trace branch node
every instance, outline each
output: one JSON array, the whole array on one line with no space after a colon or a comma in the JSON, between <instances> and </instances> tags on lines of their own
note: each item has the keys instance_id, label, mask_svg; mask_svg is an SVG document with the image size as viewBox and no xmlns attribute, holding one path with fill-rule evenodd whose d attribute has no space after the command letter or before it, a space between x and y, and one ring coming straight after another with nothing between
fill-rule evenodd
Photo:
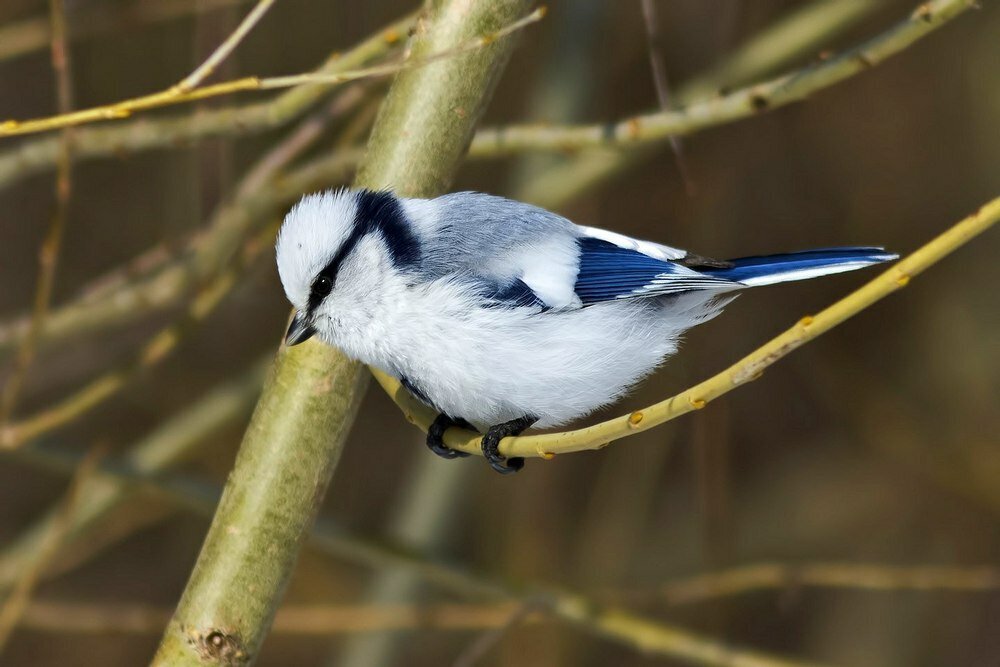
<instances>
[{"instance_id":1,"label":"branch node","mask_svg":"<svg viewBox=\"0 0 1000 667\"><path fill-rule=\"evenodd\" d=\"M238 635L224 630L212 628L208 629L188 628L181 626L181 632L202 661L228 666L243 665L251 663L251 657Z\"/></svg>"}]
</instances>

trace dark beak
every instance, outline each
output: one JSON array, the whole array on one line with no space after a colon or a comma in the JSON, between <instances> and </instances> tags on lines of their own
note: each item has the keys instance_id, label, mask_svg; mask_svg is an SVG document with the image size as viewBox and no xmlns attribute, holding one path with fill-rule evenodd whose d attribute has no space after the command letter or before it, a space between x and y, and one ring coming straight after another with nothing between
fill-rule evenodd
<instances>
[{"instance_id":1,"label":"dark beak","mask_svg":"<svg viewBox=\"0 0 1000 667\"><path fill-rule=\"evenodd\" d=\"M297 312L290 325L286 334L285 340L286 346L294 346L307 340L315 334L316 330L309 324L305 320L301 314Z\"/></svg>"}]
</instances>

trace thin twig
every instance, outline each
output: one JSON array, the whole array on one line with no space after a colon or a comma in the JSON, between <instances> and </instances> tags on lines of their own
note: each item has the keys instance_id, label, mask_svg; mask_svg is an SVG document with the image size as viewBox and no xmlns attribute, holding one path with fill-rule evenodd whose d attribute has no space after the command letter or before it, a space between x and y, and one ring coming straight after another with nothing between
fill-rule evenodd
<instances>
[{"instance_id":1,"label":"thin twig","mask_svg":"<svg viewBox=\"0 0 1000 667\"><path fill-rule=\"evenodd\" d=\"M434 559L400 544L378 542L354 535L330 521L319 519L310 533L312 546L329 555L361 566L403 568L444 589L469 598L505 602L520 608L527 601L557 617L574 624L591 633L644 652L684 659L695 663L723 667L805 667L813 663L798 662L744 649L668 624L652 621L620 609L602 606L598 601L567 591L543 586L521 586L472 572ZM221 494L220 489L198 482L184 475L144 471L109 460L99 464L100 473L132 487L148 490L181 506L206 516L211 515ZM48 447L46 455L47 464L68 471L79 461L79 454L69 450L55 451ZM510 619L510 609L504 609L503 620ZM118 503L130 496L122 494Z\"/></svg>"},{"instance_id":2,"label":"thin twig","mask_svg":"<svg viewBox=\"0 0 1000 667\"><path fill-rule=\"evenodd\" d=\"M601 600L647 600L659 598L676 605L692 604L764 588L808 586L876 591L914 591L991 592L1000 588L1000 568L985 566L894 566L881 564L813 563L798 565L763 563L685 578L635 592L608 590L597 596ZM468 607L468 618L479 617L467 627L498 627L528 600L550 605L552 593L535 598L530 591L486 579L428 557L400 545L378 543L355 536L323 519L312 530L313 545L327 554L362 566L405 568L443 588L470 598L507 599L493 607ZM231 391L239 391L240 401L246 401L244 386L252 389L258 385L241 380L230 388L212 393L220 396L197 401L189 416L183 413L161 429L162 434L150 438L141 466L105 458L97 468L105 481L119 485L119 493L96 514L89 516L88 524L96 523L114 506L132 497L126 490L144 490L204 516L211 513L220 491L182 475L159 472L177 457L162 461L159 454L147 459L160 440L172 452L174 441L188 443L179 452L202 440L198 434L218 428L219 399L223 406L232 402ZM412 607L391 608L366 605L362 607L321 607L286 618L290 627L280 628L282 632L363 631L406 627L410 617L426 618ZM41 450L29 446L16 455L53 470L71 472L80 465L81 455L73 450L48 448ZM98 608L93 615L87 614L67 623L66 631L83 632L112 631L105 625L113 623L127 630L129 621L108 616L107 623L100 621L102 612ZM623 636L613 635L619 641L632 641L628 629ZM590 608L596 612L600 606L590 601ZM370 610L356 617L353 610ZM92 626L84 618L96 618ZM74 609L70 605L60 615Z\"/></svg>"},{"instance_id":3,"label":"thin twig","mask_svg":"<svg viewBox=\"0 0 1000 667\"><path fill-rule=\"evenodd\" d=\"M125 5L109 2L94 6L90 3L85 6L86 18L73 27L69 35L71 43L100 34L124 32L126 28L133 28L137 25L150 24L172 20L191 14L207 12L249 3L249 0L157 0L157 2L142 2ZM51 24L48 16L42 16L0 26L0 61L13 59L44 48L51 42Z\"/></svg>"},{"instance_id":4,"label":"thin twig","mask_svg":"<svg viewBox=\"0 0 1000 667\"><path fill-rule=\"evenodd\" d=\"M470 156L500 156L532 150L568 151L587 148L635 146L693 133L706 128L748 117L802 100L818 91L871 68L904 49L974 6L969 0L935 0L919 6L907 19L876 38L825 61L764 82L702 100L681 108L631 117L608 124L594 124L570 126L520 125L480 130L470 148Z\"/></svg>"},{"instance_id":5,"label":"thin twig","mask_svg":"<svg viewBox=\"0 0 1000 667\"><path fill-rule=\"evenodd\" d=\"M601 448L613 441L641 432L692 411L703 408L712 400L759 377L771 365L789 353L908 284L911 279L991 227L1000 219L1000 197L998 197L900 261L871 281L814 316L805 316L793 327L718 374L674 396L646 408L578 430L529 436L510 437L501 442L500 449L505 456L534 456L549 459L557 454ZM372 373L412 423L425 430L435 416L426 406L416 400L392 378L373 368ZM445 440L449 447L470 453L481 454L480 437L464 429L453 428L446 433Z\"/></svg>"},{"instance_id":6,"label":"thin twig","mask_svg":"<svg viewBox=\"0 0 1000 667\"><path fill-rule=\"evenodd\" d=\"M21 341L14 368L0 396L0 427L9 420L15 409L20 393L37 350L39 339L49 312L60 252L68 216L72 187L72 128L66 128L60 133L55 186L55 208L50 225L38 255L39 265L33 311L27 336ZM70 113L73 105L71 60L68 45L64 0L50 0L51 34L51 61L56 80L57 107L60 114Z\"/></svg>"},{"instance_id":7,"label":"thin twig","mask_svg":"<svg viewBox=\"0 0 1000 667\"><path fill-rule=\"evenodd\" d=\"M359 366L328 345L306 345L293 348L280 347L190 579L153 660L156 666L255 661L293 569L301 545L338 462L368 377ZM453 175L513 47L513 40L505 39L485 49L426 68L409 68L396 78L381 107L355 181L357 187L382 188L401 183L410 196L440 192ZM448 0L430 3L412 44L412 61L459 46L472 37L507 26L525 12L531 0L491 3Z\"/></svg>"},{"instance_id":8,"label":"thin twig","mask_svg":"<svg viewBox=\"0 0 1000 667\"><path fill-rule=\"evenodd\" d=\"M213 265L215 253L202 250L225 244L226 216L219 216L208 232L199 236L193 248L165 270L149 280L130 280L113 289L114 280L102 278L97 281L108 289L86 289L91 298L79 298L54 311L47 321L43 341L54 341L136 317L175 303L189 285ZM250 131L271 126L299 113L320 91L322 86L302 86L282 95L276 102L237 109L206 111L203 118L182 118L163 121L141 119L103 127L85 127L76 129L76 158L105 156L117 151L138 151L235 128ZM715 90L731 76L753 78L756 67L769 69L802 52L813 41L829 35L820 26L832 23L830 30L840 29L863 14L854 0L830 3L825 0L800 10L751 39L745 46L704 75L683 86L678 95L690 100L696 91ZM556 207L598 179L618 171L650 151L617 152L592 161L593 151L571 163L568 174L565 168L554 168L535 181L523 198ZM45 138L27 142L24 151L10 151L0 158L0 183L13 176L33 173L50 162L51 139ZM299 192L282 193L288 198L312 189L324 178L323 172L335 174L350 169L356 159L348 150L333 156L322 158L286 180L299 182ZM412 19L407 17L372 37L333 63L343 66L374 57L399 40L398 34ZM26 316L0 325L0 352L23 338L31 320ZM258 215L249 201L243 214L233 216L237 227ZM141 274L151 274L156 262L143 260ZM789 45L786 53L764 44ZM155 250L150 257L162 259L163 253ZM328 61L320 71L336 69Z\"/></svg>"},{"instance_id":9,"label":"thin twig","mask_svg":"<svg viewBox=\"0 0 1000 667\"><path fill-rule=\"evenodd\" d=\"M390 76L405 70L427 65L483 48L512 33L540 20L544 15L544 8L539 8L530 14L494 32L482 35L455 48L447 49L418 58L409 58L397 63L391 63L333 74L309 73L264 78L252 76L187 90L178 85L156 93L60 115L23 120L10 119L0 122L0 137L36 133L101 121L127 118L136 112L211 98L247 91L295 87L307 84L337 85L356 80Z\"/></svg>"},{"instance_id":10,"label":"thin twig","mask_svg":"<svg viewBox=\"0 0 1000 667\"><path fill-rule=\"evenodd\" d=\"M320 130L336 118L346 115L363 101L365 89L359 86L347 89L294 130L291 135L258 160L242 180L232 201L214 213L205 230L191 237L183 252L170 251L159 245L145 252L122 269L116 269L87 286L77 299L55 310L46 322L45 339L49 341L131 320L175 304L196 285L204 283L229 261L246 237L259 229L261 221L276 213L280 207L307 191L344 180L352 171L358 157L357 151L350 147L359 137L371 119L370 110L364 110L344 129L338 142L339 150L329 157L305 164L290 172L278 173L319 138ZM0 352L24 340L31 321L23 316L0 326Z\"/></svg>"},{"instance_id":11,"label":"thin twig","mask_svg":"<svg viewBox=\"0 0 1000 667\"><path fill-rule=\"evenodd\" d=\"M89 290L80 298L55 311L49 319L45 340L60 339L131 320L175 304L195 286L208 280L237 252L247 237L282 206L294 200L303 193L344 181L353 172L358 160L358 151L347 148L333 155L309 162L277 178L266 187L223 207L215 213L206 231L193 237L186 250L174 261L157 270L152 270L162 261L156 258L163 252L155 248L148 255L151 266L141 269L147 278L127 281L114 290L101 289L101 298L89 297ZM27 331L28 320L22 318L0 327L0 350L22 340ZM97 283L105 283L108 277L101 277ZM121 270L115 270L112 275L121 275Z\"/></svg>"},{"instance_id":12,"label":"thin twig","mask_svg":"<svg viewBox=\"0 0 1000 667\"><path fill-rule=\"evenodd\" d=\"M183 118L165 121L138 121L133 126L125 125L102 128L81 128L77 130L77 155L101 156L120 150L142 150L188 137L207 136L213 132L235 128L262 128L262 118L280 118L295 113L319 92L315 85L294 89L270 105L256 105L239 110L209 111L205 115L206 124ZM185 274L198 272L196 268L176 267L158 278L156 282L127 286L99 302L72 302L52 314L44 337L60 338L122 320L175 302L183 290ZM7 176L30 173L48 163L49 139L26 143L32 149L0 156L0 182ZM637 153L632 152L602 160L585 178L576 172L572 177L558 169L552 170L553 178L539 180L539 189L550 196L568 183L587 183L599 175L608 174ZM751 54L738 51L731 57L740 76L751 76L754 66L772 67L781 60L772 50L762 55L760 42L788 42L788 40L754 38L748 45ZM413 19L407 18L365 42L336 63L349 65L361 58L373 57L398 39L398 30ZM815 36L825 34L815 28L814 9L810 8L777 25L774 29L779 35L804 33ZM0 349L22 338L27 328L27 318L0 325ZM837 9L835 27L843 27L847 18L858 17L859 11L853 4L829 6L824 2L820 18L827 22L833 9ZM712 70L707 79L699 78L682 89L686 99L689 89L706 90L719 85L717 71L727 72L731 69L724 64ZM486 157L491 154L487 147L495 139L480 139L472 144L473 157ZM351 158L345 153L324 159L336 161L335 170L347 168ZM791 54L798 53L803 47L801 42L794 41ZM498 131L484 130L480 136L489 138ZM202 239L206 242L217 237L214 230ZM329 63L319 71L334 71ZM320 160L313 166L321 170L324 164ZM894 31L883 38L891 41ZM837 82L830 79L825 85Z\"/></svg>"},{"instance_id":13,"label":"thin twig","mask_svg":"<svg viewBox=\"0 0 1000 667\"><path fill-rule=\"evenodd\" d=\"M175 492L169 505L173 507L182 506L185 498L204 498L204 487L188 479L172 482L159 478L163 471L188 457L222 429L248 417L262 382L269 356L252 364L247 371L194 398L188 407L164 421L149 433L129 447L127 453L116 459L107 458L101 462L98 474L81 488L79 501L66 530L66 549L43 573L49 577L77 565L125 535L117 530L122 516L111 512L118 507L141 508L144 519L154 507L154 517L162 515L163 503L133 502L137 491L148 491L142 480L155 479ZM5 543L0 555L0 593L10 588L16 577L36 555L60 514L56 508ZM56 473L71 474L80 466L82 456L77 449L59 448L42 444L33 444L6 455L15 461L27 463ZM195 507L196 511L210 512L213 501L210 495L207 504ZM108 527L113 525L117 529L109 536ZM129 528L136 528L135 521L129 521Z\"/></svg>"},{"instance_id":14,"label":"thin twig","mask_svg":"<svg viewBox=\"0 0 1000 667\"><path fill-rule=\"evenodd\" d=\"M145 345L137 356L122 367L106 372L64 400L34 415L14 423L0 425L0 448L16 448L37 437L80 417L117 393L137 374L159 363L174 349L189 330L207 317L238 282L239 278L265 248L269 248L276 231L276 224L258 232L245 243L243 252L238 254L235 263L227 268L225 264L195 295L183 316L160 331ZM322 111L309 118L287 138L262 157L238 189L238 196L248 197L263 183L273 178L281 168L311 146L321 134L322 129L332 120L354 109L365 98L361 91L347 91ZM359 128L349 125L348 138L353 141Z\"/></svg>"},{"instance_id":15,"label":"thin twig","mask_svg":"<svg viewBox=\"0 0 1000 667\"><path fill-rule=\"evenodd\" d=\"M747 565L669 582L661 586L628 592L609 592L613 599L635 601L660 599L671 605L683 605L704 602L766 589L786 589L793 590L805 587L887 592L894 591L911 591L990 592L1000 589L1000 568L987 566L897 566L867 563L820 563L803 564L765 563Z\"/></svg>"},{"instance_id":16,"label":"thin twig","mask_svg":"<svg viewBox=\"0 0 1000 667\"><path fill-rule=\"evenodd\" d=\"M278 610L273 627L275 633L296 636L326 637L332 634L361 633L389 630L413 629L464 632L501 627L524 606L515 601L480 604L364 605L289 605ZM143 604L70 602L45 600L32 602L23 614L22 625L33 630L56 633L105 634L159 634L170 617L170 609ZM543 616L535 614L518 620L522 622L538 622Z\"/></svg>"},{"instance_id":17,"label":"thin twig","mask_svg":"<svg viewBox=\"0 0 1000 667\"><path fill-rule=\"evenodd\" d=\"M251 31L271 7L275 0L259 0L254 7L233 31L205 61L173 88L179 93L186 93L196 88L215 71L218 66L223 62Z\"/></svg>"},{"instance_id":18,"label":"thin twig","mask_svg":"<svg viewBox=\"0 0 1000 667\"><path fill-rule=\"evenodd\" d=\"M536 614L539 610L539 604L535 601L527 599L509 611L506 618L478 637L454 660L452 667L472 667L481 660L512 630L521 624L536 618Z\"/></svg>"},{"instance_id":19,"label":"thin twig","mask_svg":"<svg viewBox=\"0 0 1000 667\"><path fill-rule=\"evenodd\" d=\"M175 147L200 138L256 133L281 126L299 116L329 91L328 85L310 84L289 90L268 101L162 118L141 117L104 126L78 127L75 137L75 156L77 160L111 157L150 149ZM313 71L317 73L333 73L356 69L383 57L399 44L415 20L413 15L409 15L386 26L342 54L334 53ZM17 180L46 169L54 163L57 151L56 142L50 137L40 137L25 142L0 154L0 184L9 185Z\"/></svg>"},{"instance_id":20,"label":"thin twig","mask_svg":"<svg viewBox=\"0 0 1000 667\"><path fill-rule=\"evenodd\" d=\"M666 72L665 59L662 49L654 0L640 0L646 30L648 53L653 80L659 107L661 111L669 111L672 106L669 83ZM692 196L696 193L695 185L690 175L683 153L683 145L680 138L672 134L668 139L675 159L675 163L681 176L687 195Z\"/></svg>"},{"instance_id":21,"label":"thin twig","mask_svg":"<svg viewBox=\"0 0 1000 667\"><path fill-rule=\"evenodd\" d=\"M137 374L158 364L172 352L187 333L208 316L237 283L240 276L273 237L274 229L266 229L251 241L235 265L224 271L197 292L182 317L161 330L148 341L136 356L122 367L107 371L67 398L33 415L0 427L0 448L13 449L80 417L121 391Z\"/></svg>"},{"instance_id":22,"label":"thin twig","mask_svg":"<svg viewBox=\"0 0 1000 667\"><path fill-rule=\"evenodd\" d=\"M72 480L69 489L56 517L33 559L26 564L7 599L0 610L0 653L2 653L11 634L23 615L29 603L31 595L43 571L62 543L79 498L79 489L90 477L98 463L103 451L102 447L93 447L80 464Z\"/></svg>"}]
</instances>

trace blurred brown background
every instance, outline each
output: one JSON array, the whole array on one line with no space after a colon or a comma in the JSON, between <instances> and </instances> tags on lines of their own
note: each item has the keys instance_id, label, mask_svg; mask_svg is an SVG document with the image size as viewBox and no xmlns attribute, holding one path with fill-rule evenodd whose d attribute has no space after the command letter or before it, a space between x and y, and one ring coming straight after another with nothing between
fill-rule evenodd
<instances>
[{"instance_id":1,"label":"blurred brown background","mask_svg":"<svg viewBox=\"0 0 1000 667\"><path fill-rule=\"evenodd\" d=\"M1000 559L1000 309L996 291L998 238L994 231L961 249L899 292L781 362L756 383L713 402L709 408L595 453L531 461L516 477L499 477L478 459L439 462L377 387L368 394L321 515L365 537L409 542L447 561L500 577L564 585L629 607L736 645L838 665L1000 665L1000 595L995 591L861 591L846 587L781 586L681 605L655 593L664 582L744 564L829 562L898 565L996 565ZM683 139L683 161L696 192L688 195L669 145L559 206L573 220L723 257L842 244L880 244L906 254L996 194L1000 167L1000 10L987 2L891 60L797 104ZM177 250L233 193L248 167L295 125L222 137L77 163L54 297L55 308L72 301L92 281L157 245ZM555 123L611 120L657 107L639 1L553 0L546 20L526 30L484 122L494 124L535 120ZM123 394L42 438L45 445L82 454L100 443L113 458L276 346L289 313L268 249L241 274L236 287L208 319L187 332L173 356L132 378ZM187 74L233 27L250 5L189 2L171 19L113 18L159 4L106 0L67 2L76 107L85 107L165 88ZM196 556L208 519L140 493L102 522L109 541L87 534L59 546L77 565L38 584L33 600L173 608ZM807 313L815 312L863 282L872 272L753 291L689 337L681 354L606 417L655 401L718 371ZM412 1L324 2L281 0L222 69L221 78L302 72L415 8ZM676 90L758 34L812 3L771 0L656 2L666 72ZM271 634L260 665L450 665L483 631L425 628L406 633ZM182 315L182 304L40 347L16 412L27 416L74 391L99 373L126 364L155 332ZM37 252L53 211L53 175L50 170L2 184L0 196L0 322L10 322L32 308ZM306 549L286 600L288 605L462 602L453 592ZM144 664L157 646L158 632L59 630L34 626L29 612L0 656L3 665ZM570 665L671 664L552 620L512 628L479 664ZM19 453L0 458L0 551L11 548L66 492L68 478ZM0 59L0 118L27 118L56 112L54 78L46 46ZM567 154L468 162L454 187L520 196L580 156ZM761 78L874 36L909 14L913 2L859 3L854 17ZM175 467L190 478L222 484L250 407L212 431ZM46 17L47 5L37 0L5 0L0 6L0 28ZM304 159L327 154L343 124L334 124ZM26 137L0 140L0 154L39 139ZM0 378L9 377L14 351L0 350ZM196 105L202 110L248 102L232 97ZM195 113L190 105L146 115L154 118Z\"/></svg>"}]
</instances>

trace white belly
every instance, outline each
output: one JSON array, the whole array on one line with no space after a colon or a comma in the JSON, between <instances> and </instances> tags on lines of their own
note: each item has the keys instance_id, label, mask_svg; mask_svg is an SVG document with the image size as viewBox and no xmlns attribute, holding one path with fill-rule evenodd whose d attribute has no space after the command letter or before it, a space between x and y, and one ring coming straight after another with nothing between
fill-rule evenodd
<instances>
[{"instance_id":1,"label":"white belly","mask_svg":"<svg viewBox=\"0 0 1000 667\"><path fill-rule=\"evenodd\" d=\"M365 333L369 339L352 351L350 341L337 342L349 353L413 384L436 409L482 428L527 415L538 416L537 426L543 428L562 424L616 400L675 351L681 332L717 313L718 307L709 305L711 295L704 292L669 298L621 300L574 310L537 312L526 309L480 308L464 299L454 285L438 283L412 290L380 313L379 321Z\"/></svg>"}]
</instances>

